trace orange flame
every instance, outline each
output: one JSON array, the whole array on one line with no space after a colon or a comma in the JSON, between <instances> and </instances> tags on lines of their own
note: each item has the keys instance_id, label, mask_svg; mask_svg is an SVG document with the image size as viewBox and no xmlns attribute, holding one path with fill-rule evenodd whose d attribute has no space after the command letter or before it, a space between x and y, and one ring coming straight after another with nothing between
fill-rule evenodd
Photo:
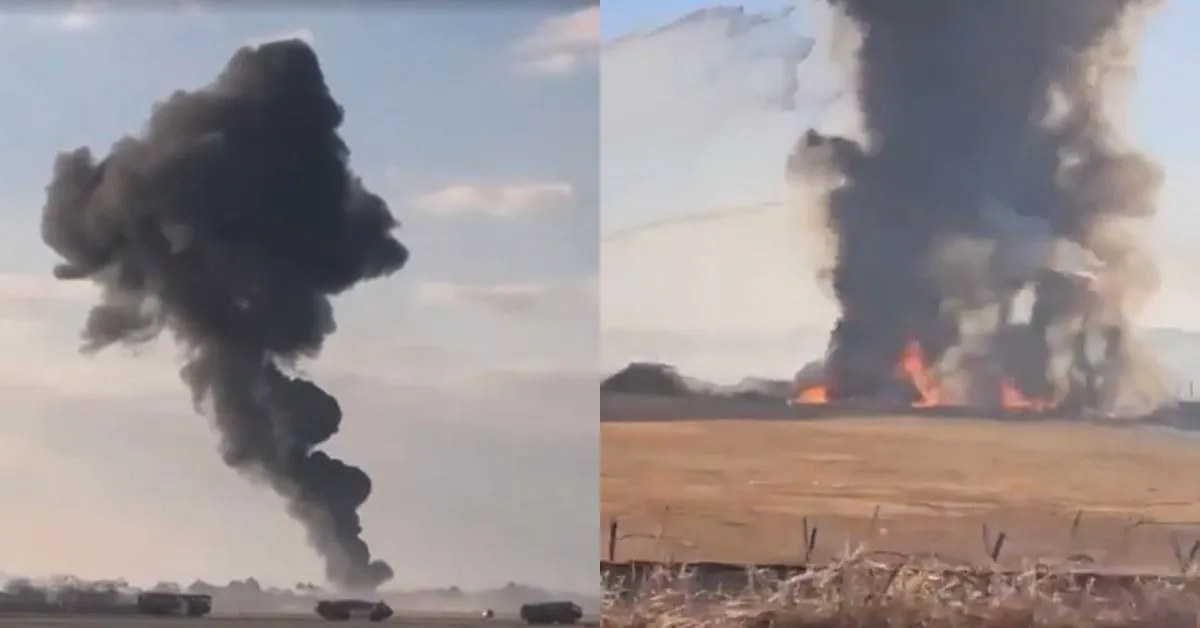
<instances>
[{"instance_id":1,"label":"orange flame","mask_svg":"<svg viewBox=\"0 0 1200 628\"><path fill-rule=\"evenodd\" d=\"M816 385L808 387L801 391L797 397L796 401L803 404L824 404L829 402L827 388L823 385Z\"/></svg>"},{"instance_id":2,"label":"orange flame","mask_svg":"<svg viewBox=\"0 0 1200 628\"><path fill-rule=\"evenodd\" d=\"M1032 399L1023 394L1012 382L1007 380L1001 383L1000 394L1000 400L1002 408L1014 410L1043 411L1052 409L1056 404L1050 400Z\"/></svg>"},{"instance_id":3,"label":"orange flame","mask_svg":"<svg viewBox=\"0 0 1200 628\"><path fill-rule=\"evenodd\" d=\"M930 374L925 354L918 341L912 340L907 343L894 369L894 377L899 381L910 383L917 394L917 399L912 402L913 407L925 408L944 405L944 398L934 377ZM1009 410L1044 411L1053 408L1055 404L1050 401L1031 399L1022 393L1012 381L1006 380L1000 383L999 400L1002 407ZM830 403L828 387L824 384L816 384L804 388L795 395L795 402L799 404L818 405Z\"/></svg>"},{"instance_id":4,"label":"orange flame","mask_svg":"<svg viewBox=\"0 0 1200 628\"><path fill-rule=\"evenodd\" d=\"M939 405L939 399L938 390L927 371L924 353L917 341L913 340L907 343L899 361L895 368L895 377L900 380L910 382L916 390L919 397L912 405L916 407L930 407Z\"/></svg>"}]
</instances>

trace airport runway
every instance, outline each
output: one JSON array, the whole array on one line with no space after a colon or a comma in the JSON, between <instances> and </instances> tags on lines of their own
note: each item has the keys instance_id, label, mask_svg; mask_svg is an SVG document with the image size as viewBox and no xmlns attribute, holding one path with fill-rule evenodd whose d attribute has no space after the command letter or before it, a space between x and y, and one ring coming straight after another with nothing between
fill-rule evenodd
<instances>
[{"instance_id":1,"label":"airport runway","mask_svg":"<svg viewBox=\"0 0 1200 628\"><path fill-rule=\"evenodd\" d=\"M197 619L174 617L152 617L133 615L81 615L73 616L57 615L6 615L0 615L0 623L7 628L172 628L185 626L199 628L210 626L225 628L250 628L261 626L276 628L287 628L331 625L342 626L349 624L368 626L389 625L416 628L513 628L526 625L515 616L497 616L488 620L480 616L460 614L399 614L383 622L377 623L360 620L330 622L315 616L293 615L215 616ZM598 621L592 618L584 618L577 626L598 626Z\"/></svg>"}]
</instances>

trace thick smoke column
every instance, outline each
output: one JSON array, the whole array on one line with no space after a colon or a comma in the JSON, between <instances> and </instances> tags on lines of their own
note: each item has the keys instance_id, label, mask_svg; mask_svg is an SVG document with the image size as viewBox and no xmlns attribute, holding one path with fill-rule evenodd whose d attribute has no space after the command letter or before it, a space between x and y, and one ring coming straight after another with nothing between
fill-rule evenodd
<instances>
[{"instance_id":1,"label":"thick smoke column","mask_svg":"<svg viewBox=\"0 0 1200 628\"><path fill-rule=\"evenodd\" d=\"M1157 274L1133 227L1152 217L1161 174L1154 164L1123 143L1112 120L1133 72L1133 33L1156 0L828 0L856 25L861 39L855 62L864 141L809 132L801 139L788 164L789 176L828 187L820 203L837 244L831 279L843 313L832 339L828 367L833 398L872 396L887 382L907 342L916 340L948 379L960 378L959 403L981 403L975 389L996 391L995 380L1005 370L1028 396L1081 407L1111 405L1111 393L1097 389L1133 383L1144 370L1129 339L1129 317L1154 289ZM1011 308L1016 294L1031 287L1035 294L1030 321L1017 324Z\"/></svg>"},{"instance_id":2,"label":"thick smoke column","mask_svg":"<svg viewBox=\"0 0 1200 628\"><path fill-rule=\"evenodd\" d=\"M157 106L141 136L122 138L98 164L87 147L58 156L43 213L42 237L65 261L54 270L59 279L89 278L102 288L102 300L91 310L84 332L87 352L116 344L145 343L167 328L189 349L181 377L191 387L195 403L213 415L226 464L270 486L287 500L289 513L305 525L310 542L325 560L328 580L347 589L372 589L393 575L387 563L371 559L356 512L371 492L371 481L365 472L315 449L338 431L342 413L337 400L314 384L287 374L298 358L315 356L335 326L330 298L364 280L385 276L403 267L409 252L390 233L398 226L383 199L367 191L347 167L349 150L337 133L344 112L330 94L314 51L299 40L240 49L211 86L195 92L179 91Z\"/></svg>"}]
</instances>

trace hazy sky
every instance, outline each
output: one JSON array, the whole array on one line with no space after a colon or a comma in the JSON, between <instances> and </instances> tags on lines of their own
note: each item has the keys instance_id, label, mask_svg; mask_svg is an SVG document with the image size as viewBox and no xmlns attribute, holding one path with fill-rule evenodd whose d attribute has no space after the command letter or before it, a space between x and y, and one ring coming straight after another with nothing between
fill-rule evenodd
<instances>
[{"instance_id":1,"label":"hazy sky","mask_svg":"<svg viewBox=\"0 0 1200 628\"><path fill-rule=\"evenodd\" d=\"M845 118L855 103L846 94L847 78L830 60L826 7L814 0L738 2L751 14L776 14L787 6L799 7L791 16L730 35L728 11L678 25L678 18L711 4L695 0L665 0L653 3L605 0L602 24L602 229L601 313L605 336L602 349L609 367L632 357L672 361L701 353L735 371L773 371L819 353L837 310L814 280L812 229L788 201L782 170L787 153L803 130ZM1200 307L1192 283L1200 255L1193 241L1200 230L1200 215L1191 208L1200 191L1193 173L1200 161L1200 128L1189 117L1200 103L1200 91L1183 71L1200 59L1192 35L1200 20L1200 3L1167 0L1148 26L1125 126L1131 139L1163 166L1167 178L1149 240L1158 255L1163 280L1158 296L1141 315L1143 325L1200 329ZM787 110L779 105L783 95L794 88L796 108ZM807 45L813 45L811 56L797 62ZM816 334L796 341L798 329ZM775 358L763 354L766 346L774 346ZM656 350L650 333L660 334ZM726 348L708 349L710 341Z\"/></svg>"},{"instance_id":2,"label":"hazy sky","mask_svg":"<svg viewBox=\"0 0 1200 628\"><path fill-rule=\"evenodd\" d=\"M0 425L0 501L10 515L0 520L0 572L126 576L136 581L257 576L276 584L321 579L320 565L274 495L244 482L220 463L206 419L193 415L168 338L140 356L119 350L90 359L77 354L78 334L93 295L89 285L56 283L49 277L53 258L38 236L40 210L55 152L87 144L100 154L124 134L137 133L157 100L210 82L239 46L277 38L302 37L316 48L332 91L348 113L342 133L353 151L352 166L399 216L413 257L407 270L338 299L339 329L319 362L304 367L341 399L347 418L331 449L369 470L376 489L364 512L367 540L396 568L398 586L457 584L474 588L513 580L595 590L597 464L596 411L597 69L598 9L582 2L473 4L354 5L337 13L290 9L225 12L190 1L169 12L144 13L52 4L62 12L0 15L0 79L6 95L0 105L0 340L6 349L0 360L7 415Z\"/></svg>"}]
</instances>

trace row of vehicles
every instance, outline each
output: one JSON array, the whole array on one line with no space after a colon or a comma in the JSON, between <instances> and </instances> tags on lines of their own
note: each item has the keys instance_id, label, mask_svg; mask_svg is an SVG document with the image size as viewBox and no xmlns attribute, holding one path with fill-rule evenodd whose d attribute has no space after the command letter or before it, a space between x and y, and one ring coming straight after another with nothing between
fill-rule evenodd
<instances>
[{"instance_id":1,"label":"row of vehicles","mask_svg":"<svg viewBox=\"0 0 1200 628\"><path fill-rule=\"evenodd\" d=\"M211 595L154 591L139 594L136 603L137 611L142 614L162 616L195 617L205 617L213 611L213 600ZM332 621L348 621L354 619L363 619L374 622L381 622L394 616L394 610L382 600L376 601L356 599L338 599L318 601L314 610L321 618ZM520 619L530 625L571 625L576 623L584 616L580 605L567 601L525 604L521 606L519 612ZM495 617L490 609L483 614L484 618Z\"/></svg>"}]
</instances>

